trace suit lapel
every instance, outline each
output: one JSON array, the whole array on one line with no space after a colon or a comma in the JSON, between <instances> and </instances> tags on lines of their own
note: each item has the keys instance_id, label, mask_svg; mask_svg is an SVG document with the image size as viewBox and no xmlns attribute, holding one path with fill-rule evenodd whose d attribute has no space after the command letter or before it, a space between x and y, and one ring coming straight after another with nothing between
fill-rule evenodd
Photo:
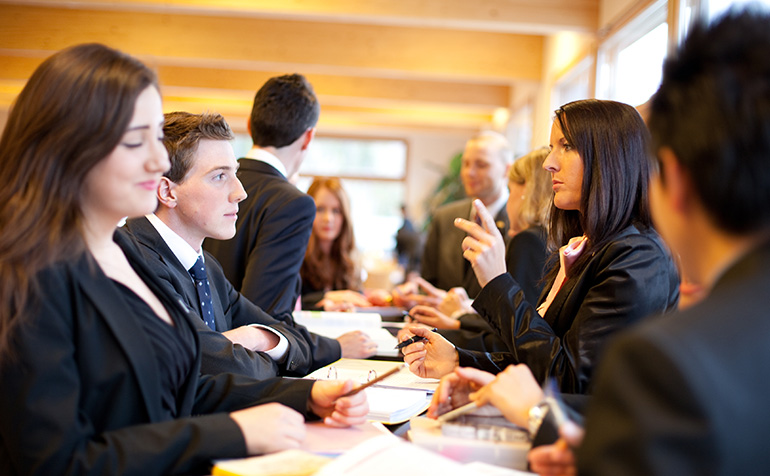
<instances>
[{"instance_id":1,"label":"suit lapel","mask_svg":"<svg viewBox=\"0 0 770 476\"><path fill-rule=\"evenodd\" d=\"M123 350L127 360L130 364L144 400L145 408L152 421L159 421L161 417L159 413L160 406L154 403L160 401L159 372L151 345L145 337L145 333L136 318L129 312L125 312L130 307L114 283L102 271L88 253L80 262L78 266L79 283L83 293L91 302L112 332L113 336Z\"/></svg>"},{"instance_id":2,"label":"suit lapel","mask_svg":"<svg viewBox=\"0 0 770 476\"><path fill-rule=\"evenodd\" d=\"M129 220L128 227L135 238L147 249L154 254L156 259L164 265L172 276L175 291L183 297L186 305L190 307L201 321L197 292L188 272L151 223L145 217ZM215 311L215 319L217 329L226 329L226 323L223 318L224 312L220 296L214 289L209 265L207 271L212 288L212 299Z\"/></svg>"}]
</instances>

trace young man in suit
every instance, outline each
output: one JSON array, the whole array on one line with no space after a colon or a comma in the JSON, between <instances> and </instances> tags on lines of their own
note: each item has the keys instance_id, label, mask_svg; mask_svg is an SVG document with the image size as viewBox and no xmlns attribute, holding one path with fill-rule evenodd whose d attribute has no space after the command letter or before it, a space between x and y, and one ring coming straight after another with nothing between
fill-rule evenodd
<instances>
[{"instance_id":1,"label":"young man in suit","mask_svg":"<svg viewBox=\"0 0 770 476\"><path fill-rule=\"evenodd\" d=\"M616 475L770 475L770 458L766 442L770 388L770 326L766 303L770 288L770 55L770 13L732 11L708 27L700 24L692 28L682 47L665 62L661 87L652 99L648 121L659 169L650 189L651 206L657 229L680 258L682 272L708 291L704 299L671 318L651 319L615 340L604 357L586 417L585 436L576 454L579 474ZM534 450L530 457L535 470L552 474L569 474L571 453L556 445Z\"/></svg>"},{"instance_id":2,"label":"young man in suit","mask_svg":"<svg viewBox=\"0 0 770 476\"><path fill-rule=\"evenodd\" d=\"M242 203L242 210L237 220L235 238L228 240L208 240L205 246L220 262L228 279L247 298L272 315L285 315L294 309L301 290L300 268L303 261L315 215L315 205L313 199L296 188L288 179L298 171L314 135L320 107L312 87L302 75L294 74L270 78L256 93L249 123L249 129L254 145L247 155L239 160L238 176L249 196Z\"/></svg>"},{"instance_id":3,"label":"young man in suit","mask_svg":"<svg viewBox=\"0 0 770 476\"><path fill-rule=\"evenodd\" d=\"M466 234L454 226L454 220L458 217L474 220L475 211L472 205L473 199L480 199L492 214L503 237L507 237L508 219L505 205L508 197L507 184L507 172L513 160L513 154L509 144L505 137L495 132L487 131L479 134L468 141L463 154L460 175L467 198L447 204L436 210L431 223L423 254L421 273L422 277L437 288L445 290L455 287L464 287L470 297L475 297L481 289L469 263L463 258L461 244Z\"/></svg>"},{"instance_id":4,"label":"young man in suit","mask_svg":"<svg viewBox=\"0 0 770 476\"><path fill-rule=\"evenodd\" d=\"M304 375L343 356L368 355L374 345L366 335L359 332L351 333L339 342L310 333L302 326L293 326L288 316L280 321L273 318L236 291L226 278L215 258L201 248L204 239L209 237L226 239L234 235L238 204L247 196L236 175L238 165L229 141L234 136L224 118L217 114L194 114L177 112L166 114L164 125L164 142L171 161L171 169L164 174L158 189L159 206L155 213L146 217L129 220L125 227L141 244L151 266L162 279L169 281L185 303L199 313L208 324L200 326L203 355L203 369L204 373L235 372L257 377L278 373L289 375ZM204 268L204 280L198 280L189 270L197 265ZM210 288L203 296L199 296L198 288Z\"/></svg>"}]
</instances>

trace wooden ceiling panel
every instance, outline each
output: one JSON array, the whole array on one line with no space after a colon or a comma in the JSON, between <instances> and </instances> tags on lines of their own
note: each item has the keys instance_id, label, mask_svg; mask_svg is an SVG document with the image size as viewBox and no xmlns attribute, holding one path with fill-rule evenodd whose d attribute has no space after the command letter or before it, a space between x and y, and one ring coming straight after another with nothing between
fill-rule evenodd
<instances>
[{"instance_id":1,"label":"wooden ceiling panel","mask_svg":"<svg viewBox=\"0 0 770 476\"><path fill-rule=\"evenodd\" d=\"M321 99L323 110L322 124L454 129L465 130L490 126L494 111L511 106L515 92L541 81L545 33L565 30L594 32L598 18L599 0L327 0L0 0L0 110L6 109L36 66L54 51L82 42L101 42L135 55L157 70L163 90L165 109L215 110L229 117L247 117L255 91L271 76L294 72L305 73Z\"/></svg>"},{"instance_id":2,"label":"wooden ceiling panel","mask_svg":"<svg viewBox=\"0 0 770 476\"><path fill-rule=\"evenodd\" d=\"M234 62L241 65L263 62L360 69L371 74L388 71L390 76L492 80L537 80L541 76L543 41L541 36L391 26L321 23L315 22L173 14L157 14L144 12L70 9L5 5L0 23L0 46L12 49L57 50L74 44L92 41L101 42L138 55L186 59L193 63L214 59Z\"/></svg>"}]
</instances>

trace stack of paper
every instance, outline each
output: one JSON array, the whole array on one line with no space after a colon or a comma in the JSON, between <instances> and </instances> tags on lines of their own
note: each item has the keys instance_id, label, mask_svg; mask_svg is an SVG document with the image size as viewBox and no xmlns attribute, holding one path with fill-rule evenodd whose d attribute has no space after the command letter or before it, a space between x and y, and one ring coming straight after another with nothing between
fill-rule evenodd
<instances>
[{"instance_id":1,"label":"stack of paper","mask_svg":"<svg viewBox=\"0 0 770 476\"><path fill-rule=\"evenodd\" d=\"M377 388L373 386L365 390L369 406L368 419L378 421L392 423L405 421L425 410L430 402L430 397L426 392L413 390L386 388Z\"/></svg>"},{"instance_id":2,"label":"stack of paper","mask_svg":"<svg viewBox=\"0 0 770 476\"><path fill-rule=\"evenodd\" d=\"M382 317L376 313L327 312L323 311L294 311L293 315L295 322L306 327L312 332L330 338L336 338L348 332L359 330L367 334L378 346L377 355L392 357L398 356L398 350L394 348L398 342L395 336L382 327Z\"/></svg>"}]
</instances>

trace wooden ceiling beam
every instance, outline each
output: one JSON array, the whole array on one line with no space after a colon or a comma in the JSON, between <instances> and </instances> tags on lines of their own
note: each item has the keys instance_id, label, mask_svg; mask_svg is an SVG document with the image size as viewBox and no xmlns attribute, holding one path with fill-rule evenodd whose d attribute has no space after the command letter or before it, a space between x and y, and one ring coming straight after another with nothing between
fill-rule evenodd
<instances>
[{"instance_id":1,"label":"wooden ceiling beam","mask_svg":"<svg viewBox=\"0 0 770 476\"><path fill-rule=\"evenodd\" d=\"M551 34L560 31L575 31L589 33L597 31L599 15L599 0L365 0L120 0L38 0L28 1L20 0L12 3L22 3L55 6L72 6L80 8L145 11L168 13L185 13L228 16L247 16L267 18L344 23L360 23L399 26L423 27L535 34Z\"/></svg>"},{"instance_id":2,"label":"wooden ceiling beam","mask_svg":"<svg viewBox=\"0 0 770 476\"><path fill-rule=\"evenodd\" d=\"M154 58L162 65L168 59L206 66L207 61L230 62L244 69L263 63L304 67L309 72L333 74L336 67L346 74L357 72L359 76L382 76L400 79L448 80L490 82L525 80L540 80L542 72L543 38L539 36L471 31L452 31L444 29L353 24L342 24L266 19L61 8L17 5L0 5L0 46L7 49L53 51L78 43L93 41L105 43L135 55Z\"/></svg>"}]
</instances>

